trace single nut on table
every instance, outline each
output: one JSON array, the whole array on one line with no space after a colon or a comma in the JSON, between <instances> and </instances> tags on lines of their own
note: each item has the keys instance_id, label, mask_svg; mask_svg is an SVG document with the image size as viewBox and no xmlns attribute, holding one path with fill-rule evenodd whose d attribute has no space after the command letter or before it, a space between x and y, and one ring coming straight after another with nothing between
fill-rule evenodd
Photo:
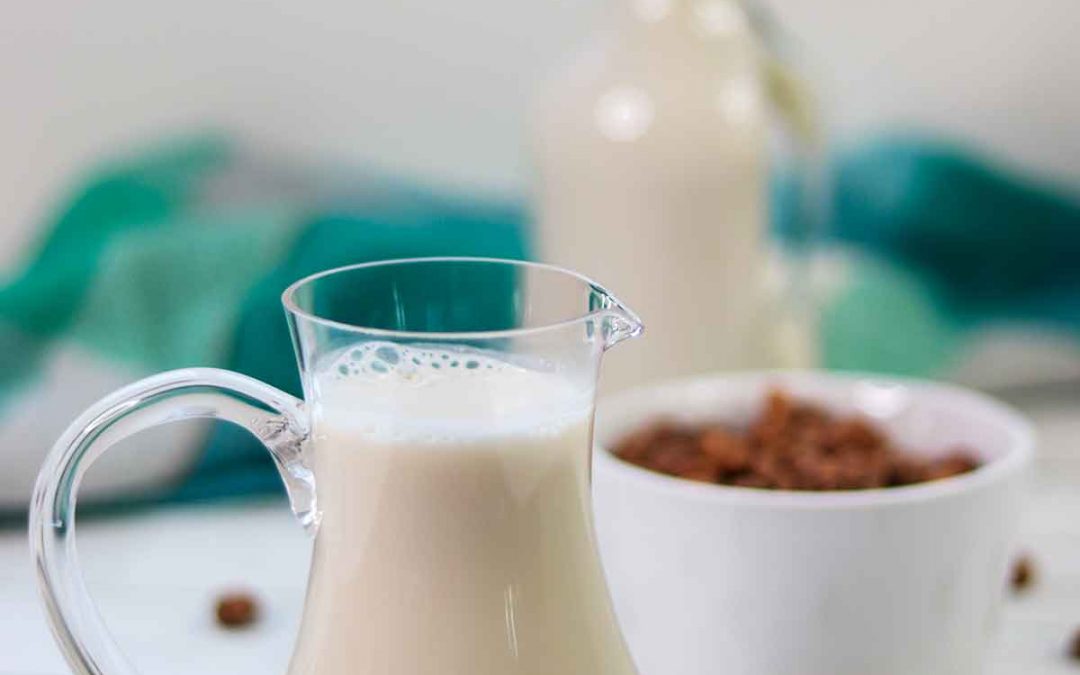
<instances>
[{"instance_id":1,"label":"single nut on table","mask_svg":"<svg viewBox=\"0 0 1080 675\"><path fill-rule=\"evenodd\" d=\"M226 593L219 597L216 603L216 617L219 625L232 629L240 628L248 626L258 619L259 610L258 605L253 595L242 592Z\"/></svg>"},{"instance_id":2,"label":"single nut on table","mask_svg":"<svg viewBox=\"0 0 1080 675\"><path fill-rule=\"evenodd\" d=\"M1011 573L1010 583L1014 593L1020 593L1026 591L1034 584L1035 578L1035 569L1034 564L1030 556L1025 555L1021 555L1014 561Z\"/></svg>"}]
</instances>

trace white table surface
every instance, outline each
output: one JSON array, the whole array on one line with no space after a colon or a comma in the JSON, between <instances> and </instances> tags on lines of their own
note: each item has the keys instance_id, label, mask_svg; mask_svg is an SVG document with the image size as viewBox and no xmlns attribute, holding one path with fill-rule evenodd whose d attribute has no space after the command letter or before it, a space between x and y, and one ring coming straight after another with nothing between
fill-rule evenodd
<instances>
[{"instance_id":1,"label":"white table surface","mask_svg":"<svg viewBox=\"0 0 1080 675\"><path fill-rule=\"evenodd\" d=\"M302 604L310 543L281 502L161 510L128 517L82 522L79 533L80 553L88 585L106 622L139 671L159 675L260 675L283 672L290 653ZM1070 663L1063 655L1068 637L1080 627L1080 416L1080 402L1075 398L1016 401L1035 419L1042 441L1036 486L1024 522L1021 546L1032 554L1038 565L1037 585L1026 595L1008 600L988 675L1048 675L1080 673L1080 663ZM59 675L69 672L52 641L37 596L23 530L0 531L0 675ZM227 632L216 627L211 609L218 592L239 587L254 589L263 604L263 619L247 631Z\"/></svg>"}]
</instances>

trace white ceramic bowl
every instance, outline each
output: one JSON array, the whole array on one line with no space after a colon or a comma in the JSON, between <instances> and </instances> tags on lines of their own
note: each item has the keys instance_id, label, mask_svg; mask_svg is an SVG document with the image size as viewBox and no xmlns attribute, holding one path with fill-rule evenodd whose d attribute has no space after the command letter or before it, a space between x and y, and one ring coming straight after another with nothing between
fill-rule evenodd
<instances>
[{"instance_id":1,"label":"white ceramic bowl","mask_svg":"<svg viewBox=\"0 0 1080 675\"><path fill-rule=\"evenodd\" d=\"M979 672L1004 588L1026 471L1033 455L1033 433L1024 419L1010 408L983 395L952 386L885 377L802 372L709 376L636 389L605 400L598 409L594 480L598 540L619 618L642 675L972 675ZM847 492L782 492L696 483L655 473L620 461L604 450L621 436L659 418L741 424L752 418L772 385L841 413L856 412L876 421L903 447L920 452L942 452L959 443L970 447L984 463L970 474L915 486Z\"/></svg>"}]
</instances>

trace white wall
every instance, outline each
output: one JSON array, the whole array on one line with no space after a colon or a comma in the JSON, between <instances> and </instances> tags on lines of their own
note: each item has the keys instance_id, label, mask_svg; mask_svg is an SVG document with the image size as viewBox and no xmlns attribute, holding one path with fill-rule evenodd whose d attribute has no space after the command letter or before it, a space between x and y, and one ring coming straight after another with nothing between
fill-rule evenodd
<instances>
[{"instance_id":1,"label":"white wall","mask_svg":"<svg viewBox=\"0 0 1080 675\"><path fill-rule=\"evenodd\" d=\"M182 2L133 0L57 0L41 3L6 0L0 30L0 267L11 260L50 200L89 159L138 139L183 128L217 126L290 148L365 160L454 182L513 190L526 185L527 155L523 132L529 92L539 77L586 34L605 3L627 0L462 0L442 3L425 0L186 0ZM1073 34L1080 21L1080 1L1059 0L771 0L829 75L829 105L845 134L890 122L929 122L985 142L1025 164L1080 182L1080 78Z\"/></svg>"},{"instance_id":2,"label":"white wall","mask_svg":"<svg viewBox=\"0 0 1080 675\"><path fill-rule=\"evenodd\" d=\"M1077 31L1080 26L1080 0L768 0L808 46L827 71L831 113L843 136L878 128L915 125L932 126L955 136L983 144L1027 169L1056 177L1080 188L1080 52L1077 47Z\"/></svg>"},{"instance_id":3,"label":"white wall","mask_svg":"<svg viewBox=\"0 0 1080 675\"><path fill-rule=\"evenodd\" d=\"M586 33L593 11L572 0L431 2L427 0L163 0L59 0L43 3L6 1L0 29L0 264L7 262L49 200L91 158L134 140L184 128L218 126L284 147L374 161L392 168L419 171L451 181L513 189L521 186L525 153L522 125L528 94L537 77Z\"/></svg>"}]
</instances>

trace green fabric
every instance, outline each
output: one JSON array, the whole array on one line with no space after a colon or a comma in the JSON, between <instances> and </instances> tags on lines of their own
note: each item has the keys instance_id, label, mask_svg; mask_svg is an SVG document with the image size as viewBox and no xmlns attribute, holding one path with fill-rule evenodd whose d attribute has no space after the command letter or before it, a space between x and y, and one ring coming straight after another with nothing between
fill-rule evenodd
<instances>
[{"instance_id":1,"label":"green fabric","mask_svg":"<svg viewBox=\"0 0 1080 675\"><path fill-rule=\"evenodd\" d=\"M886 137L858 145L835 156L826 243L859 253L850 261L852 282L823 308L821 330L826 367L933 376L955 363L976 331L997 325L1019 323L1043 327L1080 337L1080 200L1076 192L1012 170L969 148L941 140L911 135ZM794 182L782 179L773 188L773 210L780 232L796 246L803 230Z\"/></svg>"},{"instance_id":2,"label":"green fabric","mask_svg":"<svg viewBox=\"0 0 1080 675\"><path fill-rule=\"evenodd\" d=\"M58 216L54 225L47 229L38 253L22 273L0 290L0 316L30 335L46 337L62 333L71 322L98 269L101 257L115 237L131 231L147 231L164 227L191 202L197 179L205 179L207 172L222 166L227 159L227 149L219 139L199 139L165 149L149 156L106 168L86 186Z\"/></svg>"},{"instance_id":3,"label":"green fabric","mask_svg":"<svg viewBox=\"0 0 1080 675\"><path fill-rule=\"evenodd\" d=\"M328 268L379 259L454 254L520 258L530 254L526 216L518 205L443 194L390 178L337 172L335 199L297 191L262 189L229 198L207 198L225 177L249 176L253 168L225 138L209 136L186 139L97 168L59 211L24 265L0 285L0 413L41 374L44 362L61 349L74 346L122 372L145 375L167 368L197 365L231 368L298 395L299 381L279 295L300 277ZM936 374L955 360L972 330L1001 321L1025 321L1080 334L1080 204L1072 194L1004 169L966 149L917 137L896 137L861 145L837 157L828 242L854 250L850 283L824 308L821 327L827 366L919 374ZM266 452L243 431L219 424L189 478L168 493L149 496L156 501L280 491L280 483ZM778 189L773 205L781 230L794 235L799 214L792 190ZM512 310L496 286L478 281L476 286L493 288L488 308ZM364 302L373 320L385 321L378 303Z\"/></svg>"},{"instance_id":4,"label":"green fabric","mask_svg":"<svg viewBox=\"0 0 1080 675\"><path fill-rule=\"evenodd\" d=\"M63 334L75 320L110 244L127 233L152 231L164 227L192 201L197 181L226 163L229 149L219 137L208 137L183 141L130 160L103 167L57 216L54 223L46 228L36 254L22 270L0 288L0 403L36 372L49 341Z\"/></svg>"},{"instance_id":5,"label":"green fabric","mask_svg":"<svg viewBox=\"0 0 1080 675\"><path fill-rule=\"evenodd\" d=\"M948 365L960 344L961 332L956 322L934 303L934 294L922 279L906 269L871 258L859 258L852 262L854 270L850 287L823 307L821 319L821 339L824 362L835 368L858 371L921 374L939 372Z\"/></svg>"},{"instance_id":6,"label":"green fabric","mask_svg":"<svg viewBox=\"0 0 1080 675\"><path fill-rule=\"evenodd\" d=\"M238 213L207 216L178 217L166 227L128 233L116 239L102 259L101 269L70 333L70 339L107 358L151 371L227 362L243 303L254 280L266 273L267 262L281 258L295 235L297 217L288 210L268 210L263 213L250 209Z\"/></svg>"},{"instance_id":7,"label":"green fabric","mask_svg":"<svg viewBox=\"0 0 1080 675\"><path fill-rule=\"evenodd\" d=\"M0 320L0 408L11 403L20 392L22 387L26 385L37 372L44 346L42 341L23 331L13 324Z\"/></svg>"},{"instance_id":8,"label":"green fabric","mask_svg":"<svg viewBox=\"0 0 1080 675\"><path fill-rule=\"evenodd\" d=\"M953 317L971 325L1000 320L1028 320L1052 323L1071 330L1080 330L1080 199L1077 194L1011 170L967 148L913 138L891 138L861 147L839 162L834 202L832 233L835 238L910 269L931 285L937 299Z\"/></svg>"},{"instance_id":9,"label":"green fabric","mask_svg":"<svg viewBox=\"0 0 1080 675\"><path fill-rule=\"evenodd\" d=\"M452 197L384 177L341 172L330 177L339 188L333 200L300 191L293 195L268 189L227 199L206 197L223 180L255 169L222 137L196 137L101 167L61 210L27 265L0 289L0 407L30 385L51 353L73 346L122 372L147 375L168 368L203 366L230 367L300 396L296 364L280 298L285 287L303 276L334 267L382 259L439 255L477 255L520 259L528 254L523 212L516 206L482 199ZM182 484L164 494L147 495L149 501L183 500L282 490L267 452L242 429L217 424L196 467ZM44 448L56 439L38 439Z\"/></svg>"}]
</instances>

